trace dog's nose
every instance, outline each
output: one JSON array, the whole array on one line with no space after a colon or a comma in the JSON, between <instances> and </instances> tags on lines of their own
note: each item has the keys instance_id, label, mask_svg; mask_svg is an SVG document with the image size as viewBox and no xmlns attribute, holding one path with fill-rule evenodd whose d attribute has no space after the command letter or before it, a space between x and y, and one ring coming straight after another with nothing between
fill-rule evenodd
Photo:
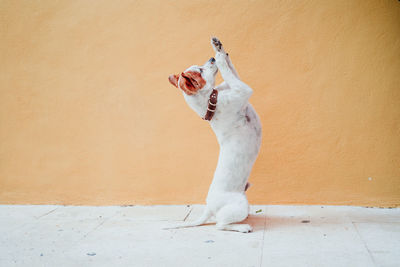
<instances>
[{"instance_id":1,"label":"dog's nose","mask_svg":"<svg viewBox=\"0 0 400 267\"><path fill-rule=\"evenodd\" d=\"M215 58L213 57L212 57L208 60L212 63L216 62L215 61Z\"/></svg>"}]
</instances>

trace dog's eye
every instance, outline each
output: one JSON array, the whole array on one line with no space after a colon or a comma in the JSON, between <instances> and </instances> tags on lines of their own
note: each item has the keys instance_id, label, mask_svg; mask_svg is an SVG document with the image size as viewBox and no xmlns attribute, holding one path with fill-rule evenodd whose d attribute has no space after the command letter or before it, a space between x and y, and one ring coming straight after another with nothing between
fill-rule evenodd
<instances>
[{"instance_id":1,"label":"dog's eye","mask_svg":"<svg viewBox=\"0 0 400 267\"><path fill-rule=\"evenodd\" d=\"M200 67L200 73L204 72L203 71L202 67L201 69Z\"/></svg>"}]
</instances>

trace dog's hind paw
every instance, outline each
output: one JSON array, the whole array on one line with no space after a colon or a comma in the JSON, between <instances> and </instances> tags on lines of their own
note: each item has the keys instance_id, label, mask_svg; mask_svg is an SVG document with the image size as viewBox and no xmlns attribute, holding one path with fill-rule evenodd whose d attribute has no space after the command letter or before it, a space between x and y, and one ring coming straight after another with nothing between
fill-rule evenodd
<instances>
[{"instance_id":1,"label":"dog's hind paw","mask_svg":"<svg viewBox=\"0 0 400 267\"><path fill-rule=\"evenodd\" d=\"M221 225L217 223L217 229L222 230L235 231L245 233L249 233L253 231L252 227L248 224L235 224Z\"/></svg>"},{"instance_id":2,"label":"dog's hind paw","mask_svg":"<svg viewBox=\"0 0 400 267\"><path fill-rule=\"evenodd\" d=\"M236 229L235 230L239 232L245 233L249 233L253 231L252 227L250 225L246 224L238 224Z\"/></svg>"}]
</instances>

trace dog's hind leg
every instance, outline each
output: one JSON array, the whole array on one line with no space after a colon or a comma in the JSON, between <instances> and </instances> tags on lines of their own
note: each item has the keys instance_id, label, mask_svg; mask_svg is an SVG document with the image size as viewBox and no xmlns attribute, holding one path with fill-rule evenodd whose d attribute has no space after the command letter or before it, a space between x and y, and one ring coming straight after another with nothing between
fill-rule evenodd
<instances>
[{"instance_id":1,"label":"dog's hind leg","mask_svg":"<svg viewBox=\"0 0 400 267\"><path fill-rule=\"evenodd\" d=\"M233 231L239 232L246 233L252 232L252 227L248 224L228 224L226 225L218 224L216 225L218 230Z\"/></svg>"},{"instance_id":2,"label":"dog's hind leg","mask_svg":"<svg viewBox=\"0 0 400 267\"><path fill-rule=\"evenodd\" d=\"M245 195L238 192L234 198L230 197L230 203L220 208L216 214L216 219L217 223L216 225L217 229L221 230L236 231L240 232L247 233L252 231L252 227L247 224L237 224L246 219L248 215L249 211L249 205L247 199Z\"/></svg>"},{"instance_id":3,"label":"dog's hind leg","mask_svg":"<svg viewBox=\"0 0 400 267\"><path fill-rule=\"evenodd\" d=\"M248 233L252 231L252 227L248 224L237 224L242 221L248 216L248 206L235 204L230 204L221 208L218 212L216 216L217 222L216 226L218 230L222 230L235 231L244 233Z\"/></svg>"},{"instance_id":4,"label":"dog's hind leg","mask_svg":"<svg viewBox=\"0 0 400 267\"><path fill-rule=\"evenodd\" d=\"M211 216L212 214L210 210L206 207L201 217L194 221L186 222L174 226L162 228L165 229L175 229L182 228L199 226L207 222L207 221Z\"/></svg>"}]
</instances>

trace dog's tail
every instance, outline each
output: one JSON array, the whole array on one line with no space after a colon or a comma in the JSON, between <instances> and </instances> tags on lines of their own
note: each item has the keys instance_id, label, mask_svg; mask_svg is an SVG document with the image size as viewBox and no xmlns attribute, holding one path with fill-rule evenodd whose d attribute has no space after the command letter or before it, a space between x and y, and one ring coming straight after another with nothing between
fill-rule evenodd
<instances>
[{"instance_id":1,"label":"dog's tail","mask_svg":"<svg viewBox=\"0 0 400 267\"><path fill-rule=\"evenodd\" d=\"M210 210L206 208L201 216L201 217L194 221L186 222L173 226L169 227L164 227L163 229L165 230L170 229L174 229L190 227L199 226L205 223L211 216L211 212Z\"/></svg>"}]
</instances>

